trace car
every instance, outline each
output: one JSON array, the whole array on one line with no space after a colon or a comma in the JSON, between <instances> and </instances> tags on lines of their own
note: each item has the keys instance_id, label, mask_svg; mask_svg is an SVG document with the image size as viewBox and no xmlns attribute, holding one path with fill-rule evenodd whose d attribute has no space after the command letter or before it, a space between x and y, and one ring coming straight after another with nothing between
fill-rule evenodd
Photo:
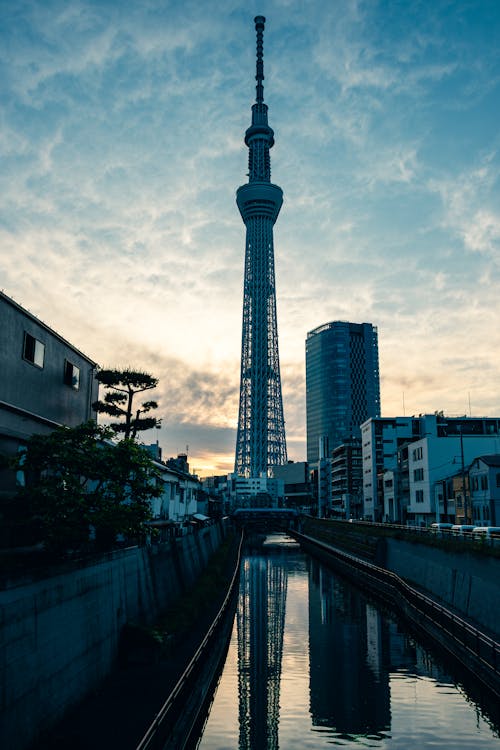
<instances>
[{"instance_id":1,"label":"car","mask_svg":"<svg viewBox=\"0 0 500 750\"><path fill-rule=\"evenodd\" d=\"M471 535L475 527L474 525L464 524L456 524L451 527L451 532L456 535Z\"/></svg>"},{"instance_id":2,"label":"car","mask_svg":"<svg viewBox=\"0 0 500 750\"><path fill-rule=\"evenodd\" d=\"M431 531L434 532L438 533L443 531L447 532L451 531L453 524L449 523L432 523L430 527Z\"/></svg>"},{"instance_id":3,"label":"car","mask_svg":"<svg viewBox=\"0 0 500 750\"><path fill-rule=\"evenodd\" d=\"M498 539L500 539L500 527L486 526L481 526L473 528L472 534L475 538Z\"/></svg>"}]
</instances>

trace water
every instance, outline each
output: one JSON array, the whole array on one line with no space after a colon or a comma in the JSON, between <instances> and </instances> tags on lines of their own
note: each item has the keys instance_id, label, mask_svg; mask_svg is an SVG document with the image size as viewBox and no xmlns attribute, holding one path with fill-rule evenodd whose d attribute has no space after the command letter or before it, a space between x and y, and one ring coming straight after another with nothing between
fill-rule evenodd
<instances>
[{"instance_id":1,"label":"water","mask_svg":"<svg viewBox=\"0 0 500 750\"><path fill-rule=\"evenodd\" d=\"M292 540L282 536L269 537L263 554L249 555L243 560L239 599L228 656L199 746L200 750L246 750L324 748L334 746L349 749L373 748L392 750L435 748L442 750L483 750L500 747L498 727L485 709L471 699L457 680L452 678L437 658L411 637L398 622L361 593L318 562L302 554Z\"/></svg>"}]
</instances>

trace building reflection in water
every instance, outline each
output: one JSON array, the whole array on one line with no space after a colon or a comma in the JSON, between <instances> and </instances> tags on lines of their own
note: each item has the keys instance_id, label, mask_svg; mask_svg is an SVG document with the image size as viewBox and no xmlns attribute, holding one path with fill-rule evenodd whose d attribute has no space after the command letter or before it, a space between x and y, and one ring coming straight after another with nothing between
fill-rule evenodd
<instances>
[{"instance_id":1,"label":"building reflection in water","mask_svg":"<svg viewBox=\"0 0 500 750\"><path fill-rule=\"evenodd\" d=\"M246 750L253 748L278 748L279 698L285 617L287 585L287 571L282 558L273 556L256 555L247 557L244 561L241 573L240 594L237 611L239 708L239 749Z\"/></svg>"},{"instance_id":2,"label":"building reflection in water","mask_svg":"<svg viewBox=\"0 0 500 750\"><path fill-rule=\"evenodd\" d=\"M389 729L391 720L388 659L389 651L389 634L387 624L370 604L352 588L345 586L315 561L311 559L309 571L309 643L310 665L310 708L313 725L335 729L337 733L352 735L380 734Z\"/></svg>"},{"instance_id":3,"label":"building reflection in water","mask_svg":"<svg viewBox=\"0 0 500 750\"><path fill-rule=\"evenodd\" d=\"M200 745L203 750L237 747L241 750L257 750L280 747L373 746L387 747L394 739L396 747L441 745L446 750L456 747L455 737L463 738L461 747L474 747L479 729L486 748L498 741L477 712L471 719L468 697L461 697L445 667L416 642L403 624L381 612L362 592L313 559L304 556L284 540L279 545L276 539L269 551L245 556L242 565L236 622L224 671Z\"/></svg>"}]
</instances>

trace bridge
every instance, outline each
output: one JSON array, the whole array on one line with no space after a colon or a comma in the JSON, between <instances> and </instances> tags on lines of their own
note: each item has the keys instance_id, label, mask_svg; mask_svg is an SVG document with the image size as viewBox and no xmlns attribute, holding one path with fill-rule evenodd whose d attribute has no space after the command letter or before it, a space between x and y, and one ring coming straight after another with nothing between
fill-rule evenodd
<instances>
[{"instance_id":1,"label":"bridge","mask_svg":"<svg viewBox=\"0 0 500 750\"><path fill-rule=\"evenodd\" d=\"M244 526L253 530L264 531L284 531L297 528L299 516L298 510L294 508L258 507L236 508L232 514L233 521L240 527Z\"/></svg>"}]
</instances>

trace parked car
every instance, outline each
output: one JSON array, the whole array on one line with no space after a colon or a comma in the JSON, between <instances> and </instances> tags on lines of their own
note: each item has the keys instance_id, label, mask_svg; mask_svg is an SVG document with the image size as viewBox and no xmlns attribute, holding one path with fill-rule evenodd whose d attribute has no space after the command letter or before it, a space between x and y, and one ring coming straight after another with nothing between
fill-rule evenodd
<instances>
[{"instance_id":1,"label":"parked car","mask_svg":"<svg viewBox=\"0 0 500 750\"><path fill-rule=\"evenodd\" d=\"M449 523L432 523L430 527L431 532L437 533L439 534L444 533L442 532L448 533L451 531L453 524Z\"/></svg>"},{"instance_id":2,"label":"parked car","mask_svg":"<svg viewBox=\"0 0 500 750\"><path fill-rule=\"evenodd\" d=\"M460 524L456 524L452 526L451 531L453 534L460 535L468 535L472 534L473 530L475 529L475 525Z\"/></svg>"},{"instance_id":3,"label":"parked car","mask_svg":"<svg viewBox=\"0 0 500 750\"><path fill-rule=\"evenodd\" d=\"M500 527L486 526L482 526L478 527L474 527L472 533L474 537L480 539L480 538L493 539L500 539Z\"/></svg>"}]
</instances>

